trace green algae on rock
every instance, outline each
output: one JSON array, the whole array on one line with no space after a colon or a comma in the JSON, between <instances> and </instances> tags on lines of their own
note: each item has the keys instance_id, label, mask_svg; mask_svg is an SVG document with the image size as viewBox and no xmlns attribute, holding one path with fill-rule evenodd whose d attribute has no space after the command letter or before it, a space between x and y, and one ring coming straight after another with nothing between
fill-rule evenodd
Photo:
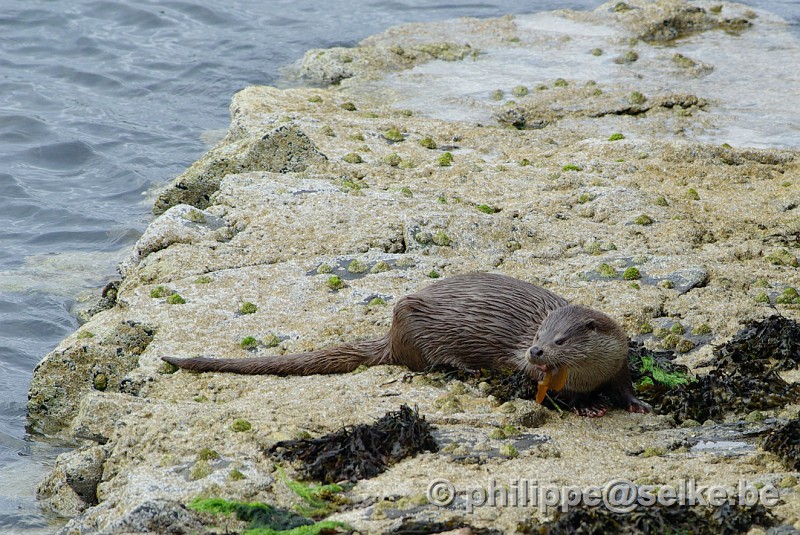
<instances>
[{"instance_id":1,"label":"green algae on rock","mask_svg":"<svg viewBox=\"0 0 800 535\"><path fill-rule=\"evenodd\" d=\"M354 274L358 274L365 273L369 270L369 265L357 259L353 259L346 267L347 272Z\"/></svg>"},{"instance_id":2,"label":"green algae on rock","mask_svg":"<svg viewBox=\"0 0 800 535\"><path fill-rule=\"evenodd\" d=\"M789 287L784 290L781 294L776 297L776 304L793 304L797 305L800 304L800 295L797 290L793 287Z\"/></svg>"},{"instance_id":3,"label":"green algae on rock","mask_svg":"<svg viewBox=\"0 0 800 535\"><path fill-rule=\"evenodd\" d=\"M245 302L239 307L239 312L244 315L253 314L258 311L258 306L251 302Z\"/></svg>"},{"instance_id":4,"label":"green algae on rock","mask_svg":"<svg viewBox=\"0 0 800 535\"><path fill-rule=\"evenodd\" d=\"M230 425L230 429L235 432L245 432L251 430L252 426L250 422L242 418L238 418Z\"/></svg>"},{"instance_id":5,"label":"green algae on rock","mask_svg":"<svg viewBox=\"0 0 800 535\"><path fill-rule=\"evenodd\" d=\"M252 350L258 348L258 341L255 337L251 336L247 336L242 339L240 343L241 348L247 350Z\"/></svg>"},{"instance_id":6,"label":"green algae on rock","mask_svg":"<svg viewBox=\"0 0 800 535\"><path fill-rule=\"evenodd\" d=\"M196 498L187 505L191 510L210 514L235 515L240 520L248 523L249 528L244 535L313 535L347 533L353 531L345 524L340 522L328 521L315 522L307 517L263 503L252 503L226 500L219 498Z\"/></svg>"},{"instance_id":7,"label":"green algae on rock","mask_svg":"<svg viewBox=\"0 0 800 535\"><path fill-rule=\"evenodd\" d=\"M186 302L185 298L184 298L175 292L167 297L166 302L171 305L178 305L185 304Z\"/></svg>"},{"instance_id":8,"label":"green algae on rock","mask_svg":"<svg viewBox=\"0 0 800 535\"><path fill-rule=\"evenodd\" d=\"M608 264L606 263L602 263L595 269L602 277L607 278L617 278L618 274L617 270Z\"/></svg>"},{"instance_id":9,"label":"green algae on rock","mask_svg":"<svg viewBox=\"0 0 800 535\"><path fill-rule=\"evenodd\" d=\"M623 272L622 277L625 280L636 280L641 279L641 274L639 269L634 266L629 267Z\"/></svg>"},{"instance_id":10,"label":"green algae on rock","mask_svg":"<svg viewBox=\"0 0 800 535\"><path fill-rule=\"evenodd\" d=\"M515 86L512 90L512 94L516 97L522 97L527 95L529 91L527 87L523 85L518 85L520 86Z\"/></svg>"},{"instance_id":11,"label":"green algae on rock","mask_svg":"<svg viewBox=\"0 0 800 535\"><path fill-rule=\"evenodd\" d=\"M331 290L338 290L345 287L345 283L340 277L336 275L332 275L327 279L326 284Z\"/></svg>"},{"instance_id":12,"label":"green algae on rock","mask_svg":"<svg viewBox=\"0 0 800 535\"><path fill-rule=\"evenodd\" d=\"M454 159L453 154L446 150L437 160L438 165L444 167L452 165Z\"/></svg>"},{"instance_id":13,"label":"green algae on rock","mask_svg":"<svg viewBox=\"0 0 800 535\"><path fill-rule=\"evenodd\" d=\"M432 242L436 245L444 247L451 245L451 238L443 231L439 231L432 236Z\"/></svg>"},{"instance_id":14,"label":"green algae on rock","mask_svg":"<svg viewBox=\"0 0 800 535\"><path fill-rule=\"evenodd\" d=\"M432 137L428 136L425 136L418 141L418 144L423 147L432 150L437 148L438 146Z\"/></svg>"},{"instance_id":15,"label":"green algae on rock","mask_svg":"<svg viewBox=\"0 0 800 535\"><path fill-rule=\"evenodd\" d=\"M388 141L397 143L403 141L405 137L398 129L392 128L383 133L383 137Z\"/></svg>"},{"instance_id":16,"label":"green algae on rock","mask_svg":"<svg viewBox=\"0 0 800 535\"><path fill-rule=\"evenodd\" d=\"M165 286L160 285L150 290L150 298L160 298L167 297L175 293L174 291L165 287Z\"/></svg>"},{"instance_id":17,"label":"green algae on rock","mask_svg":"<svg viewBox=\"0 0 800 535\"><path fill-rule=\"evenodd\" d=\"M387 262L382 260L375 263L370 270L370 273L374 274L389 271L392 269L391 265Z\"/></svg>"},{"instance_id":18,"label":"green algae on rock","mask_svg":"<svg viewBox=\"0 0 800 535\"><path fill-rule=\"evenodd\" d=\"M397 153L393 153L382 158L382 162L383 162L393 167L398 167L403 161L401 157Z\"/></svg>"},{"instance_id":19,"label":"green algae on rock","mask_svg":"<svg viewBox=\"0 0 800 535\"><path fill-rule=\"evenodd\" d=\"M356 153L352 152L348 153L342 158L345 162L353 164L358 164L363 163L363 161L360 155Z\"/></svg>"}]
</instances>

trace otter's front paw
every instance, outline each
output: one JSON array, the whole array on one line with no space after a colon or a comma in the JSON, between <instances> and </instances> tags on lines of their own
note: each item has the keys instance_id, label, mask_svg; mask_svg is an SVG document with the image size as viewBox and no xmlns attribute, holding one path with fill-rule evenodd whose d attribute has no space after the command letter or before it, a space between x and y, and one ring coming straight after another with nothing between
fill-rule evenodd
<instances>
[{"instance_id":1,"label":"otter's front paw","mask_svg":"<svg viewBox=\"0 0 800 535\"><path fill-rule=\"evenodd\" d=\"M608 410L607 407L600 405L593 405L589 406L574 407L573 410L577 415L586 417L597 418L604 416Z\"/></svg>"}]
</instances>

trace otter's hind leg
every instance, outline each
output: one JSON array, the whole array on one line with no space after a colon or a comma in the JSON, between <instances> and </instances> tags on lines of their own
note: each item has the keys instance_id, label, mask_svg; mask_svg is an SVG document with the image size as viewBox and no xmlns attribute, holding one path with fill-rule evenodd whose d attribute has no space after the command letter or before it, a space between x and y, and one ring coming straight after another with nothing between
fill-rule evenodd
<instances>
[{"instance_id":1,"label":"otter's hind leg","mask_svg":"<svg viewBox=\"0 0 800 535\"><path fill-rule=\"evenodd\" d=\"M387 358L385 364L404 365L412 371L422 371L429 365L418 345L418 340L420 333L414 334L414 306L408 295L398 301L393 310L392 324L388 336L388 344Z\"/></svg>"}]
</instances>

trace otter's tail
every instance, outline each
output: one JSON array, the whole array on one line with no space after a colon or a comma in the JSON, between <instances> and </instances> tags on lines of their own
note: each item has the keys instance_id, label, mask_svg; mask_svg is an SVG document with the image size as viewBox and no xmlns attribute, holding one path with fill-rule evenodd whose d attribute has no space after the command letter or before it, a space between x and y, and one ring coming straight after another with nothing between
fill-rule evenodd
<instances>
[{"instance_id":1,"label":"otter's tail","mask_svg":"<svg viewBox=\"0 0 800 535\"><path fill-rule=\"evenodd\" d=\"M186 370L200 372L226 372L253 375L271 374L278 375L307 375L344 373L352 371L361 365L389 364L388 351L388 336L381 338L304 353L250 358L209 358L205 357L187 358L161 357L164 361Z\"/></svg>"}]
</instances>

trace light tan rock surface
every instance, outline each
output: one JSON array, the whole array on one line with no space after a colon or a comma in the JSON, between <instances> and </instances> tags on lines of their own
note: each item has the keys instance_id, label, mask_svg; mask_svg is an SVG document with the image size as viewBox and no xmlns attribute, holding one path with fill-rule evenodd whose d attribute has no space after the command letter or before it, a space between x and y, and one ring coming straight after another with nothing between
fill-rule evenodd
<instances>
[{"instance_id":1,"label":"light tan rock surface","mask_svg":"<svg viewBox=\"0 0 800 535\"><path fill-rule=\"evenodd\" d=\"M223 374L169 373L160 355L250 357L240 344L246 336L259 340L258 355L298 352L375 336L388 330L392 306L402 296L432 283L431 273L444 277L470 271L500 272L551 288L554 292L617 317L633 337L645 321L678 320L689 329L705 322L719 343L734 334L748 320L773 313L757 301L756 279L766 279L773 298L787 286L799 287L800 155L792 150L766 150L704 144L691 139L694 128L706 130L714 95L696 95L633 113L597 113L621 108L630 92L612 85L587 85L589 78L576 73L566 87L533 90L509 106L493 104L486 93L479 108L499 118L510 110L542 128L519 130L493 121L478 125L473 121L435 119L396 108L383 89L385 70L409 69L408 50L425 65L482 64L475 52L489 46L538 47L536 32L510 18L459 22L458 57L440 57L449 48L424 48L453 30L445 23L404 26L368 40L359 49L336 49L317 53L352 66L351 76L306 58L302 73L341 83L340 87L277 89L251 86L233 97L229 135L163 192L156 205L158 215L125 264L116 307L96 314L38 366L31 387L30 415L35 426L83 445L61 459L39 492L49 506L66 515L80 514L66 528L66 533L139 531L143 518L157 518L159 529L200 529L197 518L182 506L198 496L260 501L286 507L299 504L262 451L276 441L307 433L317 437L341 426L370 422L404 403L413 406L439 429L441 452L405 460L372 480L361 481L348 494L353 510L333 515L363 532L384 532L400 521L380 501L423 496L433 477L447 478L459 491L486 484L488 477L502 484L523 476L544 485L601 485L614 478L673 485L680 479L735 486L742 477L755 483L776 483L788 474L775 457L755 449L731 457L693 451L647 457L639 454L703 432L701 429L674 429L666 417L613 412L600 420L569 415L530 416L530 402L521 400L501 407L477 390L458 394L463 411L452 413L436 402L453 384L443 390L420 381L403 382L406 369L377 366L362 373L320 377L243 377ZM513 422L541 422L540 428L523 430L547 438L541 445L520 446L516 459L498 454L501 445L513 442L488 438L494 427ZM532 511L520 508L481 508L466 517L469 523L512 531ZM632 31L623 15L607 7L565 19L624 17L617 33L604 38L616 44ZM642 271L644 279L636 283L597 276L597 267L605 262L619 271L634 265ZM793 523L800 511L794 488L782 491L783 503L775 510ZM380 261L392 266L387 272L348 274L346 268L355 259L372 268ZM413 515L446 518L465 515L430 505L413 509ZM347 285L336 292L326 285L330 274L318 268L327 264ZM657 278L693 279L692 288L656 286ZM706 345L679 358L691 366L711 354ZM712 14L697 19L697 29L716 31ZM230 425L240 417L252 423L252 430L236 433ZM369 64L375 50L404 58ZM473 464L459 460L460 447L482 459ZM671 14L686 6L677 2L659 2ZM797 308L779 306L781 314L800 319ZM240 314L245 301L258 305L255 314ZM672 92L651 96L650 102L667 102ZM347 163L345 155L357 153L363 163ZM624 140L609 141L612 132L625 131ZM440 158L450 152L452 165L440 165ZM214 450L219 459L204 459L203 451ZM377 295L387 306L367 305ZM595 88L603 89L602 101L595 100Z\"/></svg>"}]
</instances>

